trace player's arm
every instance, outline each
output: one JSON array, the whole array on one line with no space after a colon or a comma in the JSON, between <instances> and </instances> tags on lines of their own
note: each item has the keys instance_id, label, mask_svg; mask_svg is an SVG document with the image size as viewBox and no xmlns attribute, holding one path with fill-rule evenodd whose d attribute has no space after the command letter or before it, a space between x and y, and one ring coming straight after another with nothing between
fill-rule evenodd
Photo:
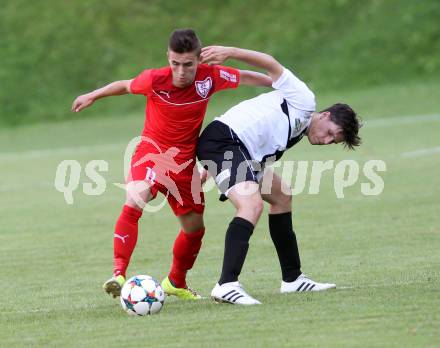
<instances>
[{"instance_id":1,"label":"player's arm","mask_svg":"<svg viewBox=\"0 0 440 348\"><path fill-rule=\"evenodd\" d=\"M119 80L111 83L101 88L95 90L91 92L80 96L76 98L72 105L71 111L78 112L87 107L91 105L97 100L104 97L111 96L122 95L130 93L130 85L132 80Z\"/></svg>"},{"instance_id":2,"label":"player's arm","mask_svg":"<svg viewBox=\"0 0 440 348\"><path fill-rule=\"evenodd\" d=\"M271 78L268 75L261 73L253 71L244 70L240 70L240 85L258 86L261 87L271 87L273 82Z\"/></svg>"},{"instance_id":3,"label":"player's arm","mask_svg":"<svg viewBox=\"0 0 440 348\"><path fill-rule=\"evenodd\" d=\"M245 63L265 70L273 81L277 81L285 69L276 59L269 55L264 53L250 50L233 47L215 46L208 46L203 48L201 54L202 62L212 64L221 64L228 59L235 59Z\"/></svg>"}]
</instances>

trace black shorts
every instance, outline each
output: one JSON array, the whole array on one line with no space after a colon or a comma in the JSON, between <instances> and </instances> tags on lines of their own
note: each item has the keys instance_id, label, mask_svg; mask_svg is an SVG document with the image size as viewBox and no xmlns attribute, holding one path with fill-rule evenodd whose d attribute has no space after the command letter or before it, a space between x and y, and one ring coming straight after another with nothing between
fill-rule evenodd
<instances>
[{"instance_id":1,"label":"black shorts","mask_svg":"<svg viewBox=\"0 0 440 348\"><path fill-rule=\"evenodd\" d=\"M225 124L219 121L212 121L203 131L199 138L197 149L197 157L206 170L207 169L214 179L219 189L222 194L220 200L225 200L229 190L236 184L247 181L260 182L263 171L262 165L258 161L252 160L245 146L231 128Z\"/></svg>"}]
</instances>

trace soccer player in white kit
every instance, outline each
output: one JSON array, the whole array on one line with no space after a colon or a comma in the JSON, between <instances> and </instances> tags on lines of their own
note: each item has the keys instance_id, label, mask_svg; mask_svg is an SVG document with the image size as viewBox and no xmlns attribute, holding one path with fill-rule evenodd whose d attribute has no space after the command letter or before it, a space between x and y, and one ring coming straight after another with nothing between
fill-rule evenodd
<instances>
[{"instance_id":1,"label":"soccer player in white kit","mask_svg":"<svg viewBox=\"0 0 440 348\"><path fill-rule=\"evenodd\" d=\"M291 198L290 187L266 165L280 159L284 152L301 140L306 135L312 145L324 145L344 143L350 150L361 143L358 133L361 124L355 112L347 104L336 104L320 112L316 112L315 95L303 82L271 56L263 53L231 47L209 46L202 50L202 61L212 64L219 64L228 59L236 59L266 70L273 82L272 86L275 90L242 102L230 109L207 126L200 136L197 151L198 158L213 177L222 194L220 200L229 199L236 208L236 214L230 223L226 233L224 256L221 277L210 295L215 301L249 305L261 303L244 291L238 280L249 246L250 238L263 210L263 201L269 202L269 228L271 237L278 255L282 273L281 292L319 291L335 288L336 284L318 283L305 276L301 271L301 263L295 234L292 227Z\"/></svg>"}]
</instances>

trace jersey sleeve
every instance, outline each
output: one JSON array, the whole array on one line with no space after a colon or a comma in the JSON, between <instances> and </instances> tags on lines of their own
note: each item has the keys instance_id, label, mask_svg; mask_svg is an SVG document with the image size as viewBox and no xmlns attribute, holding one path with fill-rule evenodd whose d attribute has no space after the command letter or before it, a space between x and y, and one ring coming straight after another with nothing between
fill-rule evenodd
<instances>
[{"instance_id":1,"label":"jersey sleeve","mask_svg":"<svg viewBox=\"0 0 440 348\"><path fill-rule=\"evenodd\" d=\"M212 66L214 79L215 92L223 89L236 88L238 87L240 80L240 74L239 70L234 68L223 66L217 65Z\"/></svg>"},{"instance_id":2,"label":"jersey sleeve","mask_svg":"<svg viewBox=\"0 0 440 348\"><path fill-rule=\"evenodd\" d=\"M132 94L138 94L149 95L152 90L152 78L151 74L152 70L143 70L145 71L141 72L138 76L133 79L130 85L130 90Z\"/></svg>"},{"instance_id":3,"label":"jersey sleeve","mask_svg":"<svg viewBox=\"0 0 440 348\"><path fill-rule=\"evenodd\" d=\"M306 111L315 111L316 107L315 98L314 93L308 88L306 84L297 77L288 69L284 68L282 75L272 85L273 88L278 90L282 92L283 96L289 104L298 109Z\"/></svg>"}]
</instances>

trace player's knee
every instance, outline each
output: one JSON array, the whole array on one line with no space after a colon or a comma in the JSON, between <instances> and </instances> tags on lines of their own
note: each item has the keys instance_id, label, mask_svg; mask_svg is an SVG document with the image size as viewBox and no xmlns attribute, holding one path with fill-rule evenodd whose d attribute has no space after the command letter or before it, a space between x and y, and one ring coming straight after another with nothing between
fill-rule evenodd
<instances>
[{"instance_id":1,"label":"player's knee","mask_svg":"<svg viewBox=\"0 0 440 348\"><path fill-rule=\"evenodd\" d=\"M292 196L291 194L287 194L283 192L280 194L280 198L279 200L281 205L286 208L290 208L292 204Z\"/></svg>"},{"instance_id":2,"label":"player's knee","mask_svg":"<svg viewBox=\"0 0 440 348\"><path fill-rule=\"evenodd\" d=\"M126 198L124 205L131 207L138 210L143 210L145 203L128 198Z\"/></svg>"},{"instance_id":3,"label":"player's knee","mask_svg":"<svg viewBox=\"0 0 440 348\"><path fill-rule=\"evenodd\" d=\"M253 199L246 202L239 208L239 215L242 215L248 217L248 218L251 222L255 224L259 219L262 213L264 207L263 206L263 202L261 198L262 197L254 197Z\"/></svg>"},{"instance_id":4,"label":"player's knee","mask_svg":"<svg viewBox=\"0 0 440 348\"><path fill-rule=\"evenodd\" d=\"M271 204L271 208L272 210L281 211L289 211L291 210L292 202L292 196L290 195L282 194L284 195L279 195L275 201Z\"/></svg>"},{"instance_id":5,"label":"player's knee","mask_svg":"<svg viewBox=\"0 0 440 348\"><path fill-rule=\"evenodd\" d=\"M131 206L135 208L143 209L145 205L148 200L149 193L149 189L146 183L139 181L137 182L132 182L126 185L126 200L125 204Z\"/></svg>"},{"instance_id":6,"label":"player's knee","mask_svg":"<svg viewBox=\"0 0 440 348\"><path fill-rule=\"evenodd\" d=\"M190 213L183 215L179 216L180 223L184 233L190 234L192 233L201 231L204 227L203 215L202 214L198 214L194 212L190 212Z\"/></svg>"}]
</instances>

